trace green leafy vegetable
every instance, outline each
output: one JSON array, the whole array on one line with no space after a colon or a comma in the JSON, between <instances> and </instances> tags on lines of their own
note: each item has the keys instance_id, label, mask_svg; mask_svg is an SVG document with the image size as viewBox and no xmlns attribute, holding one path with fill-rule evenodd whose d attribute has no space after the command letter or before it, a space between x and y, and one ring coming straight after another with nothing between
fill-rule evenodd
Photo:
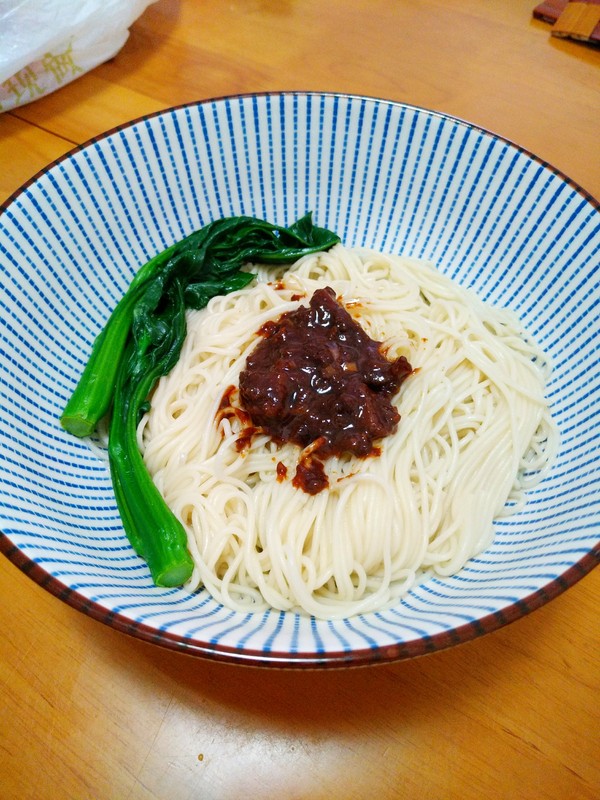
<instances>
[{"instance_id":1,"label":"green leafy vegetable","mask_svg":"<svg viewBox=\"0 0 600 800\"><path fill-rule=\"evenodd\" d=\"M291 263L306 254L329 249L340 240L337 235L313 224L310 213L290 226L282 227L250 217L232 217L212 222L154 257L138 271L95 342L83 374L61 417L61 425L69 432L80 437L90 435L104 416L112 410L109 432L109 460L115 496L126 534L137 553L146 560L156 586L174 586L182 584L190 577L193 567L184 528L168 508L146 469L137 445L136 430L155 382L177 363L186 332L185 309L204 307L212 297L242 288L255 276L240 269L250 263L282 264Z\"/></svg>"}]
</instances>

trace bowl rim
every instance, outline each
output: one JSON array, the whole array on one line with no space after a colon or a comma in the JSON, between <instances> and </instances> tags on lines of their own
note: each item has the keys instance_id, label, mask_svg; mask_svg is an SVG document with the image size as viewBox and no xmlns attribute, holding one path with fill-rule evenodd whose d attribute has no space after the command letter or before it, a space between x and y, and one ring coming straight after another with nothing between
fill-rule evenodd
<instances>
[{"instance_id":1,"label":"bowl rim","mask_svg":"<svg viewBox=\"0 0 600 800\"><path fill-rule=\"evenodd\" d=\"M227 663L257 667L300 668L331 668L368 666L404 660L437 652L481 637L524 617L563 593L600 564L600 541L567 569L542 587L504 608L458 626L416 639L371 648L317 652L302 651L294 652L242 649L217 643L204 642L153 627L130 619L118 612L112 611L96 601L87 598L68 586L23 553L4 531L0 531L0 551L20 570L41 587L76 610L118 631L151 644L189 655ZM62 162L70 159L77 153L121 131L164 115L169 115L184 109L225 102L264 98L307 97L356 100L380 103L438 117L487 135L522 153L559 178L585 199L600 213L600 201L559 169L508 138L456 116L409 103L367 95L329 91L306 91L295 90L255 92L218 96L179 104L142 115L110 128L75 146L40 169L0 204L0 217L31 186Z\"/></svg>"},{"instance_id":2,"label":"bowl rim","mask_svg":"<svg viewBox=\"0 0 600 800\"><path fill-rule=\"evenodd\" d=\"M471 122L459 116L403 101L384 98L373 95L366 95L348 92L308 90L285 90L275 91L250 92L227 95L219 95L194 101L188 101L141 115L111 127L74 146L36 172L4 200L0 205L0 215L5 212L18 196L26 190L46 173L62 162L71 158L78 152L121 131L160 116L167 115L189 108L230 101L257 98L311 97L332 98L368 101L407 109L441 118L490 136L528 156L541 166L549 170L590 202L595 209L600 211L600 197L597 198L557 167L538 156L532 151L503 135L497 133L479 124Z\"/></svg>"},{"instance_id":3,"label":"bowl rim","mask_svg":"<svg viewBox=\"0 0 600 800\"><path fill-rule=\"evenodd\" d=\"M500 610L450 629L417 639L369 648L322 652L305 652L265 651L246 648L242 650L227 645L206 643L159 629L130 619L105 607L100 603L89 599L67 586L37 563L27 557L4 533L0 531L0 551L19 569L41 587L77 611L122 633L163 648L210 660L254 667L315 669L320 668L364 667L406 660L427 655L478 639L528 615L557 597L571 587L600 564L600 542L564 572L536 591Z\"/></svg>"}]
</instances>

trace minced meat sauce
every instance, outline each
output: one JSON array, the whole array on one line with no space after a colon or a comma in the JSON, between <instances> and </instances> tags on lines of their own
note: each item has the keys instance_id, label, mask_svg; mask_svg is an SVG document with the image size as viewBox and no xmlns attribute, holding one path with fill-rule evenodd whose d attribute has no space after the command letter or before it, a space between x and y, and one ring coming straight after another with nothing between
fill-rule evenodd
<instances>
[{"instance_id":1,"label":"minced meat sauce","mask_svg":"<svg viewBox=\"0 0 600 800\"><path fill-rule=\"evenodd\" d=\"M374 441L395 432L400 416L391 400L413 369L405 357L390 361L382 352L382 345L371 338L336 299L334 289L324 288L313 293L309 306L303 306L263 325L259 332L263 339L248 357L239 381L240 401L251 420L251 425L267 433L277 443L291 442L304 449L293 481L294 485L310 494L316 494L328 485L322 461L329 456L349 453L361 457L378 454Z\"/></svg>"}]
</instances>

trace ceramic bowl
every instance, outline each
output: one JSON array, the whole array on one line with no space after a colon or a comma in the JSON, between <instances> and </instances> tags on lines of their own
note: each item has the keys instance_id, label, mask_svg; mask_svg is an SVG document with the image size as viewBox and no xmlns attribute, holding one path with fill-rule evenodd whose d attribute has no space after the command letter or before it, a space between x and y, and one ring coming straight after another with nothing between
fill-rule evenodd
<instances>
[{"instance_id":1,"label":"ceramic bowl","mask_svg":"<svg viewBox=\"0 0 600 800\"><path fill-rule=\"evenodd\" d=\"M598 325L600 302L600 216L598 203L556 170L518 146L464 121L409 105L366 97L313 93L285 93L224 98L170 109L112 130L67 154L37 175L6 203L0 215L0 241L2 246L0 459L2 551L36 582L77 609L121 631L167 648L230 662L277 666L334 666L371 664L421 655L478 637L529 613L569 587L598 563L600 508L600 355ZM215 218L243 213L287 225L311 209L317 224L337 231L345 243L429 259L459 283L473 288L487 301L513 308L556 365L548 393L562 441L551 475L531 494L524 511L497 524L494 543L453 578L427 580L389 610L331 623L275 611L251 615L231 612L202 592L156 588L123 533L106 465L87 444L63 432L57 420L82 370L93 341L136 270L155 253Z\"/></svg>"}]
</instances>

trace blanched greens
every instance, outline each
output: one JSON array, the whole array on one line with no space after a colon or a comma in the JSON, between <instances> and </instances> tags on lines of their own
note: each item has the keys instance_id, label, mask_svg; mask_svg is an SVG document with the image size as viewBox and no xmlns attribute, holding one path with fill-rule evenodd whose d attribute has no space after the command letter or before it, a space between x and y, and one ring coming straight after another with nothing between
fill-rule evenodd
<instances>
[{"instance_id":1,"label":"blanched greens","mask_svg":"<svg viewBox=\"0 0 600 800\"><path fill-rule=\"evenodd\" d=\"M287 228L250 217L241 216L216 220L160 253L139 270L95 342L83 374L61 417L61 425L69 432L80 437L90 435L104 416L111 412L109 435L109 460L115 496L126 534L137 553L146 560L156 586L174 586L182 584L190 577L193 567L184 528L168 508L146 469L136 441L137 425L147 407L149 394L156 381L177 363L186 332L185 310L203 308L212 297L242 288L253 279L253 274L240 269L249 263L284 264L293 262L304 255L328 249L340 240L336 234L314 225L310 213Z\"/></svg>"}]
</instances>

